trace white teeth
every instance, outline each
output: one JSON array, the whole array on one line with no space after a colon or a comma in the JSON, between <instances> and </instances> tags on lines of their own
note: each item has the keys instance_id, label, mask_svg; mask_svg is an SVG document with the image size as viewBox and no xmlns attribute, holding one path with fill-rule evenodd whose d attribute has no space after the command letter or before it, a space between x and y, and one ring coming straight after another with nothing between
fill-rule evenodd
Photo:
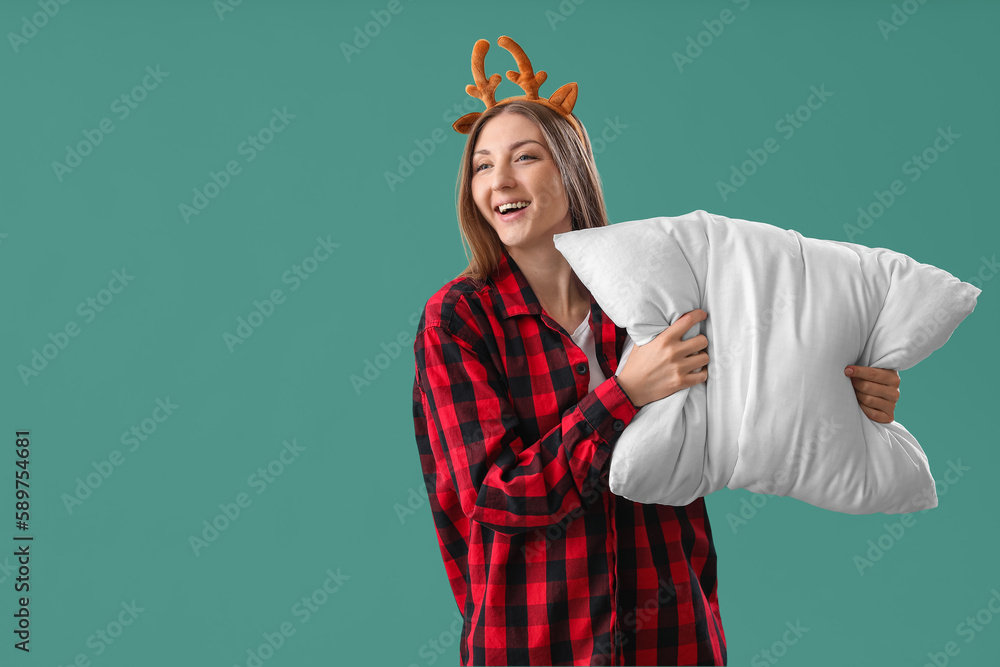
<instances>
[{"instance_id":1,"label":"white teeth","mask_svg":"<svg viewBox=\"0 0 1000 667\"><path fill-rule=\"evenodd\" d=\"M518 209L526 207L530 203L525 201L518 202L514 202L506 204L501 204L498 208L499 213L504 213L510 210L514 209Z\"/></svg>"}]
</instances>

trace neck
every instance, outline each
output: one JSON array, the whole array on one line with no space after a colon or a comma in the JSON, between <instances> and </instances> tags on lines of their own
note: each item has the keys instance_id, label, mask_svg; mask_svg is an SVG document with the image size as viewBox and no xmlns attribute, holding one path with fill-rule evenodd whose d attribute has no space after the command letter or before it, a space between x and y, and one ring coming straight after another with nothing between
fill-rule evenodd
<instances>
[{"instance_id":1,"label":"neck","mask_svg":"<svg viewBox=\"0 0 1000 667\"><path fill-rule=\"evenodd\" d=\"M582 319L590 307L590 292L575 274L563 255L550 243L548 247L526 249L518 248L507 248L508 252L521 270L546 313L551 317L560 321Z\"/></svg>"}]
</instances>

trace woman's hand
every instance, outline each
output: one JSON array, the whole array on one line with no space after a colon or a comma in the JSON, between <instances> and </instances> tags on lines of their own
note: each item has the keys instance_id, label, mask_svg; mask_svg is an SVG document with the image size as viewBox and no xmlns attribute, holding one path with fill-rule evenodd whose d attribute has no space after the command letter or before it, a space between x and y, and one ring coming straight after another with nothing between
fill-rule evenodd
<instances>
[{"instance_id":1,"label":"woman's hand","mask_svg":"<svg viewBox=\"0 0 1000 667\"><path fill-rule=\"evenodd\" d=\"M871 367L855 366L847 366L844 373L849 375L861 409L871 420L881 423L889 423L894 421L894 408L898 400L900 393L898 388L900 384L898 373L894 370Z\"/></svg>"},{"instance_id":2,"label":"woman's hand","mask_svg":"<svg viewBox=\"0 0 1000 667\"><path fill-rule=\"evenodd\" d=\"M686 340L681 340L691 327L707 318L707 312L701 309L695 309L684 314L651 341L643 345L633 347L624 365L617 376L619 385L637 408L650 402L664 398L676 392L707 380L708 372L707 338L703 333Z\"/></svg>"}]
</instances>

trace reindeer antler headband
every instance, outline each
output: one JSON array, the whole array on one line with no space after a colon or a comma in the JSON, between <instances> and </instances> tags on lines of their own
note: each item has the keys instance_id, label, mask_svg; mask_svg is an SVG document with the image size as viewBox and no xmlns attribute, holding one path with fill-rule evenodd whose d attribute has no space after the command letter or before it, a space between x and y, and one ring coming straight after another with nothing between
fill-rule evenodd
<instances>
[{"instance_id":1,"label":"reindeer antler headband","mask_svg":"<svg viewBox=\"0 0 1000 667\"><path fill-rule=\"evenodd\" d=\"M563 85L548 98L539 97L538 90L541 84L545 82L547 75L544 71L534 72L530 61L520 46L508 36L500 36L497 41L498 45L511 53L515 58L519 71L508 70L507 77L524 90L525 95L506 98L498 102L495 99L495 91L502 79L498 73L494 73L488 80L485 76L484 59L491 43L485 39L478 39L472 52L472 69L475 85L470 84L466 86L466 92L471 96L482 100L487 109L517 100L523 100L539 103L557 112L569 121L579 135L583 138L582 129L571 114L578 95L578 84L574 82ZM463 116L453 123L453 128L459 133L468 134L482 112L472 112Z\"/></svg>"}]
</instances>

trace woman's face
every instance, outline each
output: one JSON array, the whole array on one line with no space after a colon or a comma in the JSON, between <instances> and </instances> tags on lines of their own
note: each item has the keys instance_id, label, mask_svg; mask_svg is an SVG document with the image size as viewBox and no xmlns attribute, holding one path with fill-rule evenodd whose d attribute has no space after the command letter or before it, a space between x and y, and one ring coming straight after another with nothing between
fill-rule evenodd
<instances>
[{"instance_id":1,"label":"woman's face","mask_svg":"<svg viewBox=\"0 0 1000 667\"><path fill-rule=\"evenodd\" d=\"M552 247L552 234L571 231L572 220L567 197L559 170L551 155L540 128L525 116L515 113L506 113L488 120L479 133L472 157L472 194L479 210L508 248L527 249L538 245ZM499 206L518 202L523 208L514 207L502 213Z\"/></svg>"}]
</instances>

